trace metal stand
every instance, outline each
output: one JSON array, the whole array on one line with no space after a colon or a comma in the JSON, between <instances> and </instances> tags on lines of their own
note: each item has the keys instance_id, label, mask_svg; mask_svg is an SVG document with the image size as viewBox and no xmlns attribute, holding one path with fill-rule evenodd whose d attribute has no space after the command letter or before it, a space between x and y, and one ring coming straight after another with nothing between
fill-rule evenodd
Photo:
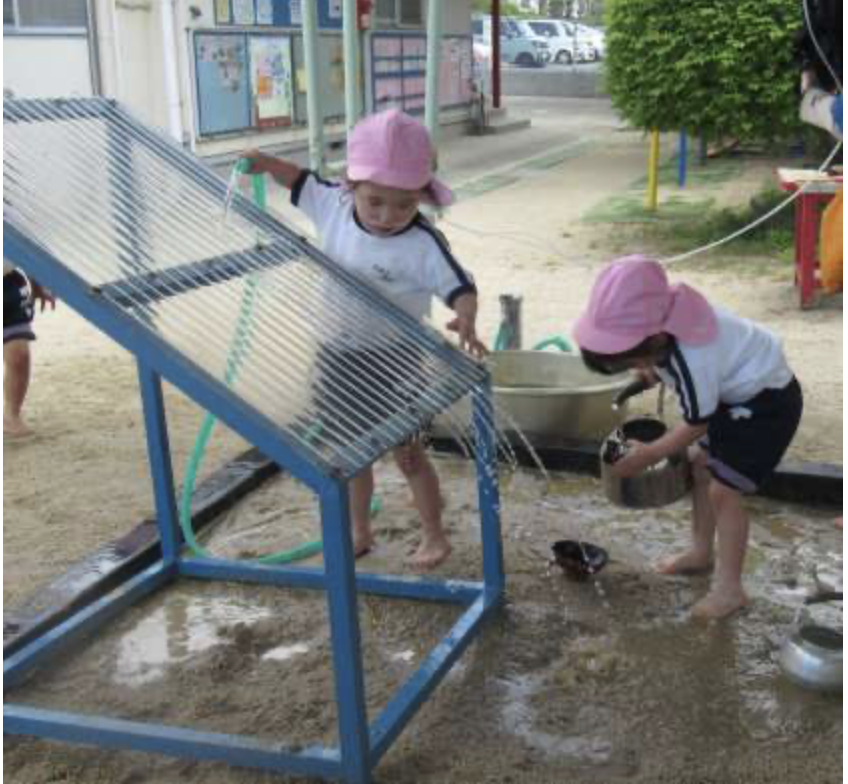
<instances>
[{"instance_id":1,"label":"metal stand","mask_svg":"<svg viewBox=\"0 0 848 784\"><path fill-rule=\"evenodd\" d=\"M204 286L216 285L248 274L253 250L233 252L223 247L206 259L149 260L145 220L156 217L142 209L144 190L137 190L140 173L130 164L141 158L163 178L176 178L198 197L224 205L226 185L182 151L133 121L109 101L71 100L4 103L4 126L8 134L42 121L65 132L65 149L84 165L76 129L86 123L112 134L106 146L112 225L121 266L117 280L109 266L94 275L58 256L49 243L36 239L37 227L49 217L52 232L57 217L22 187L4 194L4 256L48 287L67 305L137 358L161 551L159 560L21 647L4 660L5 691L13 690L35 671L44 672L71 644L161 588L184 578L231 581L324 590L327 596L339 725L339 748L291 746L262 739L4 702L4 732L106 747L146 751L367 784L375 766L501 602L504 584L491 387L486 372L442 341L433 338L401 310L390 308L375 292L329 262L303 240L255 206L237 199L232 208L246 221L279 241L274 264L260 264L266 272L295 258L308 259L317 274L356 294L355 303L372 318L378 316L420 350L445 363L448 371L432 383L445 385L429 405L447 406L473 388L484 579L478 582L356 573L348 506L348 480L404 436L416 422L374 421L387 436L362 442L357 464L328 462L267 413L234 392L226 377L215 375L172 344L156 326L158 301ZM312 490L320 500L325 566L317 568L259 564L183 555L161 382L164 378ZM357 602L359 591L395 598L455 603L465 608L463 614L373 722L367 717ZM23 155L28 168L46 167L20 131L16 145L4 145L4 159ZM66 214L65 230L79 243L88 241ZM139 148L138 157L121 155L131 143ZM108 252L90 244L85 247L97 257Z\"/></svg>"},{"instance_id":2,"label":"metal stand","mask_svg":"<svg viewBox=\"0 0 848 784\"><path fill-rule=\"evenodd\" d=\"M106 747L129 749L344 780L353 784L367 784L375 766L502 600L504 581L491 401L488 389L475 397L475 428L478 438L478 488L483 539L483 582L465 582L356 573L350 533L347 488L344 482L328 482L320 494L326 568L264 566L225 560L182 557L160 377L142 362L138 365L147 431L148 453L156 500L157 522L162 545L162 559L4 661L5 690L21 684L29 673L59 657L68 645L161 588L184 578L236 581L326 590L328 601L339 720L340 748L311 747L300 752L245 736L193 731L186 728L30 707L8 702L4 704L4 732ZM457 603L467 609L370 726L367 720L356 599L358 591L396 598Z\"/></svg>"}]
</instances>

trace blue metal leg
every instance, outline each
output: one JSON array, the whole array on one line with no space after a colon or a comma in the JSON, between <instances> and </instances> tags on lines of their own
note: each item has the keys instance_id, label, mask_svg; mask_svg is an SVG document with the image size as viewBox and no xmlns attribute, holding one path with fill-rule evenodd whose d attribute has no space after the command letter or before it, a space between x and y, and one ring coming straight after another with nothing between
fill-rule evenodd
<instances>
[{"instance_id":1,"label":"blue metal leg","mask_svg":"<svg viewBox=\"0 0 848 784\"><path fill-rule=\"evenodd\" d=\"M346 483L336 482L324 489L321 496L322 532L336 687L336 696L338 708L341 760L345 781L351 784L370 784L369 734L363 680L354 555L350 530L348 491Z\"/></svg>"},{"instance_id":2,"label":"blue metal leg","mask_svg":"<svg viewBox=\"0 0 848 784\"><path fill-rule=\"evenodd\" d=\"M498 486L494 416L491 387L491 379L475 388L473 395L473 409L477 472L478 499L481 516L484 582L487 596L491 599L498 599L504 590L505 582L500 517L500 499Z\"/></svg>"},{"instance_id":3,"label":"blue metal leg","mask_svg":"<svg viewBox=\"0 0 848 784\"><path fill-rule=\"evenodd\" d=\"M138 366L140 387L145 419L148 455L155 497L157 524L159 532L164 563L169 564L178 562L181 542L179 531L168 433L160 377L145 364L139 360Z\"/></svg>"}]
</instances>

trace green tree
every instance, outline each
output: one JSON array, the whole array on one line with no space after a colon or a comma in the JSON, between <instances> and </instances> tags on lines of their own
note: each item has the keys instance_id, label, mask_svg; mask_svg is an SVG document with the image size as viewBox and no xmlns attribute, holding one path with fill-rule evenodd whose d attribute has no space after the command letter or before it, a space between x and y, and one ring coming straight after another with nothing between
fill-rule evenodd
<instances>
[{"instance_id":1,"label":"green tree","mask_svg":"<svg viewBox=\"0 0 848 784\"><path fill-rule=\"evenodd\" d=\"M710 140L726 135L746 140L775 139L798 127L798 73L792 62L794 36L803 22L799 0L606 0L607 61L606 68L607 87L617 109L637 128L670 131L684 128L704 134Z\"/></svg>"}]
</instances>

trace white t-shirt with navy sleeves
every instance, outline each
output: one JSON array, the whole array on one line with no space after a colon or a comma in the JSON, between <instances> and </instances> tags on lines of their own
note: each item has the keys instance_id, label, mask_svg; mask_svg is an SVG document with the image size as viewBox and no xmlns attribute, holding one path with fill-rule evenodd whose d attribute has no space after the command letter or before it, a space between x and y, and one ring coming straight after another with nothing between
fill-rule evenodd
<instances>
[{"instance_id":1,"label":"white t-shirt with navy sleeves","mask_svg":"<svg viewBox=\"0 0 848 784\"><path fill-rule=\"evenodd\" d=\"M326 181L305 169L292 187L291 202L311 219L319 235L321 248L328 257L374 288L419 321L430 315L433 296L437 296L450 307L461 294L477 292L472 276L463 269L451 253L447 242L441 233L420 213L400 233L389 236L378 236L371 233L362 225L355 212L352 194L338 184Z\"/></svg>"},{"instance_id":2,"label":"white t-shirt with navy sleeves","mask_svg":"<svg viewBox=\"0 0 848 784\"><path fill-rule=\"evenodd\" d=\"M677 395L684 419L690 424L703 424L715 413L720 404L733 406L747 402L766 389L782 389L792 381L793 374L786 360L780 338L765 327L714 306L718 327L718 337L707 344L698 346L675 340L668 360L656 368L659 376Z\"/></svg>"}]
</instances>

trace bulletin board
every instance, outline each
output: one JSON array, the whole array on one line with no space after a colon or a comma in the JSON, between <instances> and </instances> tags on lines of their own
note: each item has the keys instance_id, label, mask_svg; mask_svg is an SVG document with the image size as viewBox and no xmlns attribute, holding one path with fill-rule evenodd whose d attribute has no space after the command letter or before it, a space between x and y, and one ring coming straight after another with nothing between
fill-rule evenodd
<instances>
[{"instance_id":1,"label":"bulletin board","mask_svg":"<svg viewBox=\"0 0 848 784\"><path fill-rule=\"evenodd\" d=\"M210 136L243 131L292 125L296 116L293 94L292 37L258 33L220 32L197 32L194 38L197 103L197 127L200 136Z\"/></svg>"},{"instance_id":2,"label":"bulletin board","mask_svg":"<svg viewBox=\"0 0 848 784\"><path fill-rule=\"evenodd\" d=\"M294 111L292 96L292 59L291 40L289 36L254 35L249 37L250 78L252 101L252 119L254 127L261 128L288 126L292 124Z\"/></svg>"},{"instance_id":3,"label":"bulletin board","mask_svg":"<svg viewBox=\"0 0 848 784\"><path fill-rule=\"evenodd\" d=\"M243 130L251 127L251 99L249 82L247 36L235 33L199 33L194 36L197 89L198 128L200 135L212 135Z\"/></svg>"},{"instance_id":4,"label":"bulletin board","mask_svg":"<svg viewBox=\"0 0 848 784\"><path fill-rule=\"evenodd\" d=\"M424 112L426 88L426 34L394 32L375 32L371 37L371 69L373 110L378 111L395 107L414 114ZM439 102L442 109L464 106L471 102L472 94L472 40L470 36L452 35L443 37L439 81Z\"/></svg>"},{"instance_id":5,"label":"bulletin board","mask_svg":"<svg viewBox=\"0 0 848 784\"><path fill-rule=\"evenodd\" d=\"M343 44L342 34L326 32L318 35L317 46L319 102L325 119L339 119L345 116L345 86ZM295 114L298 122L307 123L307 111L305 62L302 36L295 35L292 42L295 67L293 83Z\"/></svg>"}]
</instances>

